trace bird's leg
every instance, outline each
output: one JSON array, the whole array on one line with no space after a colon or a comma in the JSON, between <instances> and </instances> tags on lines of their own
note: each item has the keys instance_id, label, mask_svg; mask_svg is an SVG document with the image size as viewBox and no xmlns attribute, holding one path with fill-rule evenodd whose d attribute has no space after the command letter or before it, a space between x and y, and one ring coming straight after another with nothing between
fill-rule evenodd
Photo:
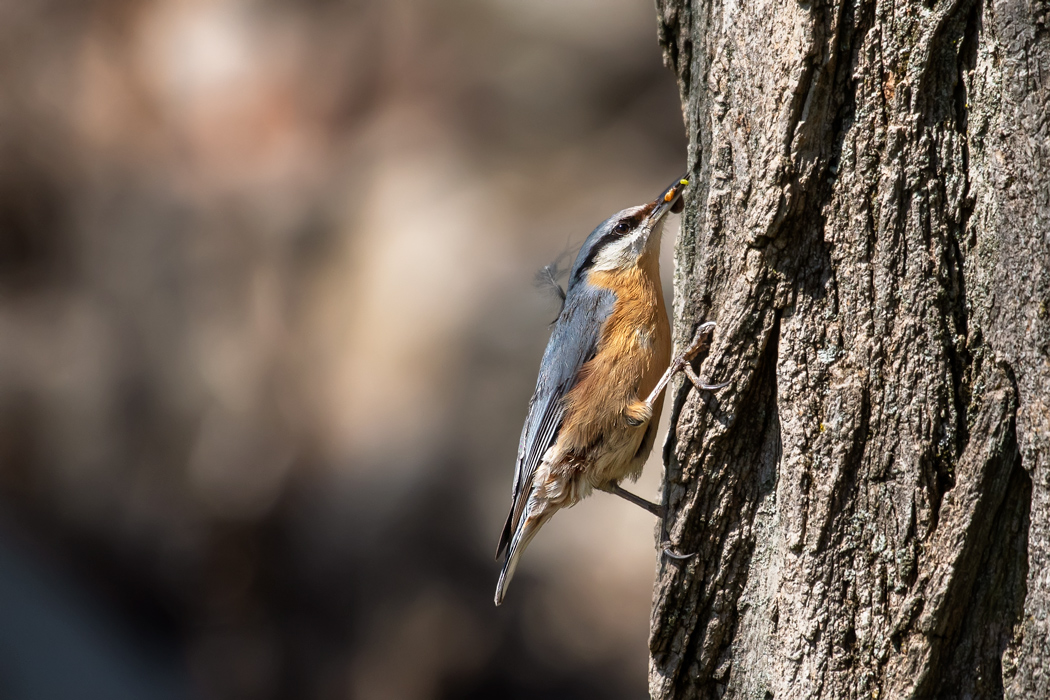
<instances>
[{"instance_id":1,"label":"bird's leg","mask_svg":"<svg viewBox=\"0 0 1050 700\"><path fill-rule=\"evenodd\" d=\"M659 545L663 554L673 559L684 560L694 557L697 553L685 554L678 554L670 549L671 544L665 532L666 523L663 523L667 509L662 505L658 505L621 488L618 483L611 481L599 487L599 489L620 497L647 510L661 520L661 541Z\"/></svg>"},{"instance_id":2,"label":"bird's leg","mask_svg":"<svg viewBox=\"0 0 1050 700\"><path fill-rule=\"evenodd\" d=\"M621 488L616 481L611 481L597 488L620 497L628 501L645 509L657 517L663 519L665 514L665 508L661 505L656 504Z\"/></svg>"},{"instance_id":3,"label":"bird's leg","mask_svg":"<svg viewBox=\"0 0 1050 700\"><path fill-rule=\"evenodd\" d=\"M652 404L640 401L636 401L624 409L623 414L624 419L627 424L632 427L637 427L649 422L652 417L653 408Z\"/></svg>"},{"instance_id":4,"label":"bird's leg","mask_svg":"<svg viewBox=\"0 0 1050 700\"><path fill-rule=\"evenodd\" d=\"M702 348L707 340L707 336L715 327L715 322L706 322L698 328L691 343L669 366L646 400L643 405L651 410L653 404L675 373L683 371L697 389L710 391L719 389L729 385L729 381L719 384L708 384L702 381L692 368L689 363ZM661 518L661 538L660 547L663 554L671 559L680 560L686 560L694 557L698 553L682 554L671 551L670 542L665 529L666 525L662 514L666 512L664 506L659 506L659 514L656 510L648 509ZM636 503L641 499L620 489L617 485L613 484L623 497Z\"/></svg>"},{"instance_id":5,"label":"bird's leg","mask_svg":"<svg viewBox=\"0 0 1050 700\"><path fill-rule=\"evenodd\" d=\"M713 322L706 322L698 328L691 344L672 362L654 388L644 403L650 408L672 377L679 371L684 371L695 387L701 390L715 390L727 386L730 382L714 385L703 383L692 368L689 363L702 348L707 341L706 335L717 325Z\"/></svg>"},{"instance_id":6,"label":"bird's leg","mask_svg":"<svg viewBox=\"0 0 1050 700\"><path fill-rule=\"evenodd\" d=\"M625 421L634 428L651 419L654 403L675 373L683 370L696 388L703 390L715 390L727 386L729 382L715 385L705 384L688 364L702 348L707 340L707 336L715 327L715 322L706 322L699 327L690 345L671 363L646 400L637 402L624 412ZM642 498L621 488L617 482L611 481L597 488L622 498L645 509L663 521L666 514L666 508ZM692 558L696 554L678 554L670 550L670 541L662 535L660 546L664 554L671 558L680 560ZM662 522L661 529L667 525Z\"/></svg>"}]
</instances>

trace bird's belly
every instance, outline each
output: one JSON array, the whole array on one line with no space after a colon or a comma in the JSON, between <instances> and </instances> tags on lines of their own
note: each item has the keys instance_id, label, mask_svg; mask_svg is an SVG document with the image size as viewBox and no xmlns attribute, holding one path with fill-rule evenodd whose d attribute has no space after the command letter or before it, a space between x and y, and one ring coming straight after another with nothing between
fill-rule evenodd
<instances>
[{"instance_id":1,"label":"bird's belly","mask_svg":"<svg viewBox=\"0 0 1050 700\"><path fill-rule=\"evenodd\" d=\"M584 447L572 440L569 434L565 434L548 452L537 474L539 483L545 483L546 499L560 501L560 507L571 506L589 494L593 488L601 487L610 482L619 482L625 479L634 480L639 476L649 451L638 454L650 426L655 426L659 419L661 399L656 405L653 419L640 426L627 426L620 415L610 416L603 428L599 428L596 437Z\"/></svg>"},{"instance_id":2,"label":"bird's belly","mask_svg":"<svg viewBox=\"0 0 1050 700\"><path fill-rule=\"evenodd\" d=\"M566 410L557 444L559 453L565 458L562 472L562 477L582 486L573 493L586 495L590 488L637 477L652 446L652 433L647 439L647 430L658 422L663 397L654 401L652 418L646 423L636 426L639 403L647 398L670 361L670 330L658 286L649 285L650 276L639 273L628 279L606 285L617 292L617 301L614 311L605 322L595 355L581 369L578 382L565 397Z\"/></svg>"},{"instance_id":3,"label":"bird's belly","mask_svg":"<svg viewBox=\"0 0 1050 700\"><path fill-rule=\"evenodd\" d=\"M646 425L625 431L617 431L609 435L594 447L588 457L585 478L592 487L598 487L610 482L619 482L625 479L633 480L638 477L645 455L640 461L635 458L644 437Z\"/></svg>"},{"instance_id":4,"label":"bird's belly","mask_svg":"<svg viewBox=\"0 0 1050 700\"><path fill-rule=\"evenodd\" d=\"M559 440L564 454L573 456L574 467L584 481L595 487L614 481L637 478L648 454L637 454L649 427L658 422L663 399L659 398L654 402L652 419L641 425L630 425L626 412L630 407L646 399L667 363L666 352L652 353L636 346L624 348L607 348L592 360L593 370L572 392L566 417Z\"/></svg>"}]
</instances>

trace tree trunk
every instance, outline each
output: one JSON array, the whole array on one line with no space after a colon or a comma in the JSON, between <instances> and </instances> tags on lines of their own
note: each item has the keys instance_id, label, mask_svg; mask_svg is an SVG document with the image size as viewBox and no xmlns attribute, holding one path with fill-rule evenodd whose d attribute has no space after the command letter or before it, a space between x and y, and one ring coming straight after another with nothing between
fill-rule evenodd
<instances>
[{"instance_id":1,"label":"tree trunk","mask_svg":"<svg viewBox=\"0 0 1050 700\"><path fill-rule=\"evenodd\" d=\"M679 382L665 451L667 530L675 549L699 554L688 560L660 559L651 628L650 688L654 698L1050 698L1050 76L1050 0L858 0L824 3L659 0L660 34L666 59L678 76L690 142L691 189L676 253L676 337L680 343L705 319L719 323L700 375L709 381L734 380L729 388L705 394Z\"/></svg>"}]
</instances>

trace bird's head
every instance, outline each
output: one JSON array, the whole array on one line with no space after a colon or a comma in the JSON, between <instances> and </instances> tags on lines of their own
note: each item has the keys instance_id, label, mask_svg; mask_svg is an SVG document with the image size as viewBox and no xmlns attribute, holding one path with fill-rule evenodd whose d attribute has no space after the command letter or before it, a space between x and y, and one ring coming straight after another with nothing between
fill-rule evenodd
<instances>
[{"instance_id":1,"label":"bird's head","mask_svg":"<svg viewBox=\"0 0 1050 700\"><path fill-rule=\"evenodd\" d=\"M663 220L668 212L679 213L683 207L681 194L688 181L680 177L655 200L646 204L622 210L602 223L588 236L580 250L570 274L570 286L580 281L590 272L627 270L636 265L639 258L647 252L655 252L658 247Z\"/></svg>"}]
</instances>

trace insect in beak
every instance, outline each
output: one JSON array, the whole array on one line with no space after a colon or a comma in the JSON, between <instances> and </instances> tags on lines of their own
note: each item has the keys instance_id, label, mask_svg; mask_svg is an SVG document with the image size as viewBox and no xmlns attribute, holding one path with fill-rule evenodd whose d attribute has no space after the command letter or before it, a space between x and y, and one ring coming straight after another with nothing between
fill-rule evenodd
<instances>
[{"instance_id":1,"label":"insect in beak","mask_svg":"<svg viewBox=\"0 0 1050 700\"><path fill-rule=\"evenodd\" d=\"M681 178L670 186L660 198L655 202L649 215L650 226L655 226L668 212L675 213L680 213L684 207L684 202L681 195L684 188L690 182L685 178Z\"/></svg>"}]
</instances>

